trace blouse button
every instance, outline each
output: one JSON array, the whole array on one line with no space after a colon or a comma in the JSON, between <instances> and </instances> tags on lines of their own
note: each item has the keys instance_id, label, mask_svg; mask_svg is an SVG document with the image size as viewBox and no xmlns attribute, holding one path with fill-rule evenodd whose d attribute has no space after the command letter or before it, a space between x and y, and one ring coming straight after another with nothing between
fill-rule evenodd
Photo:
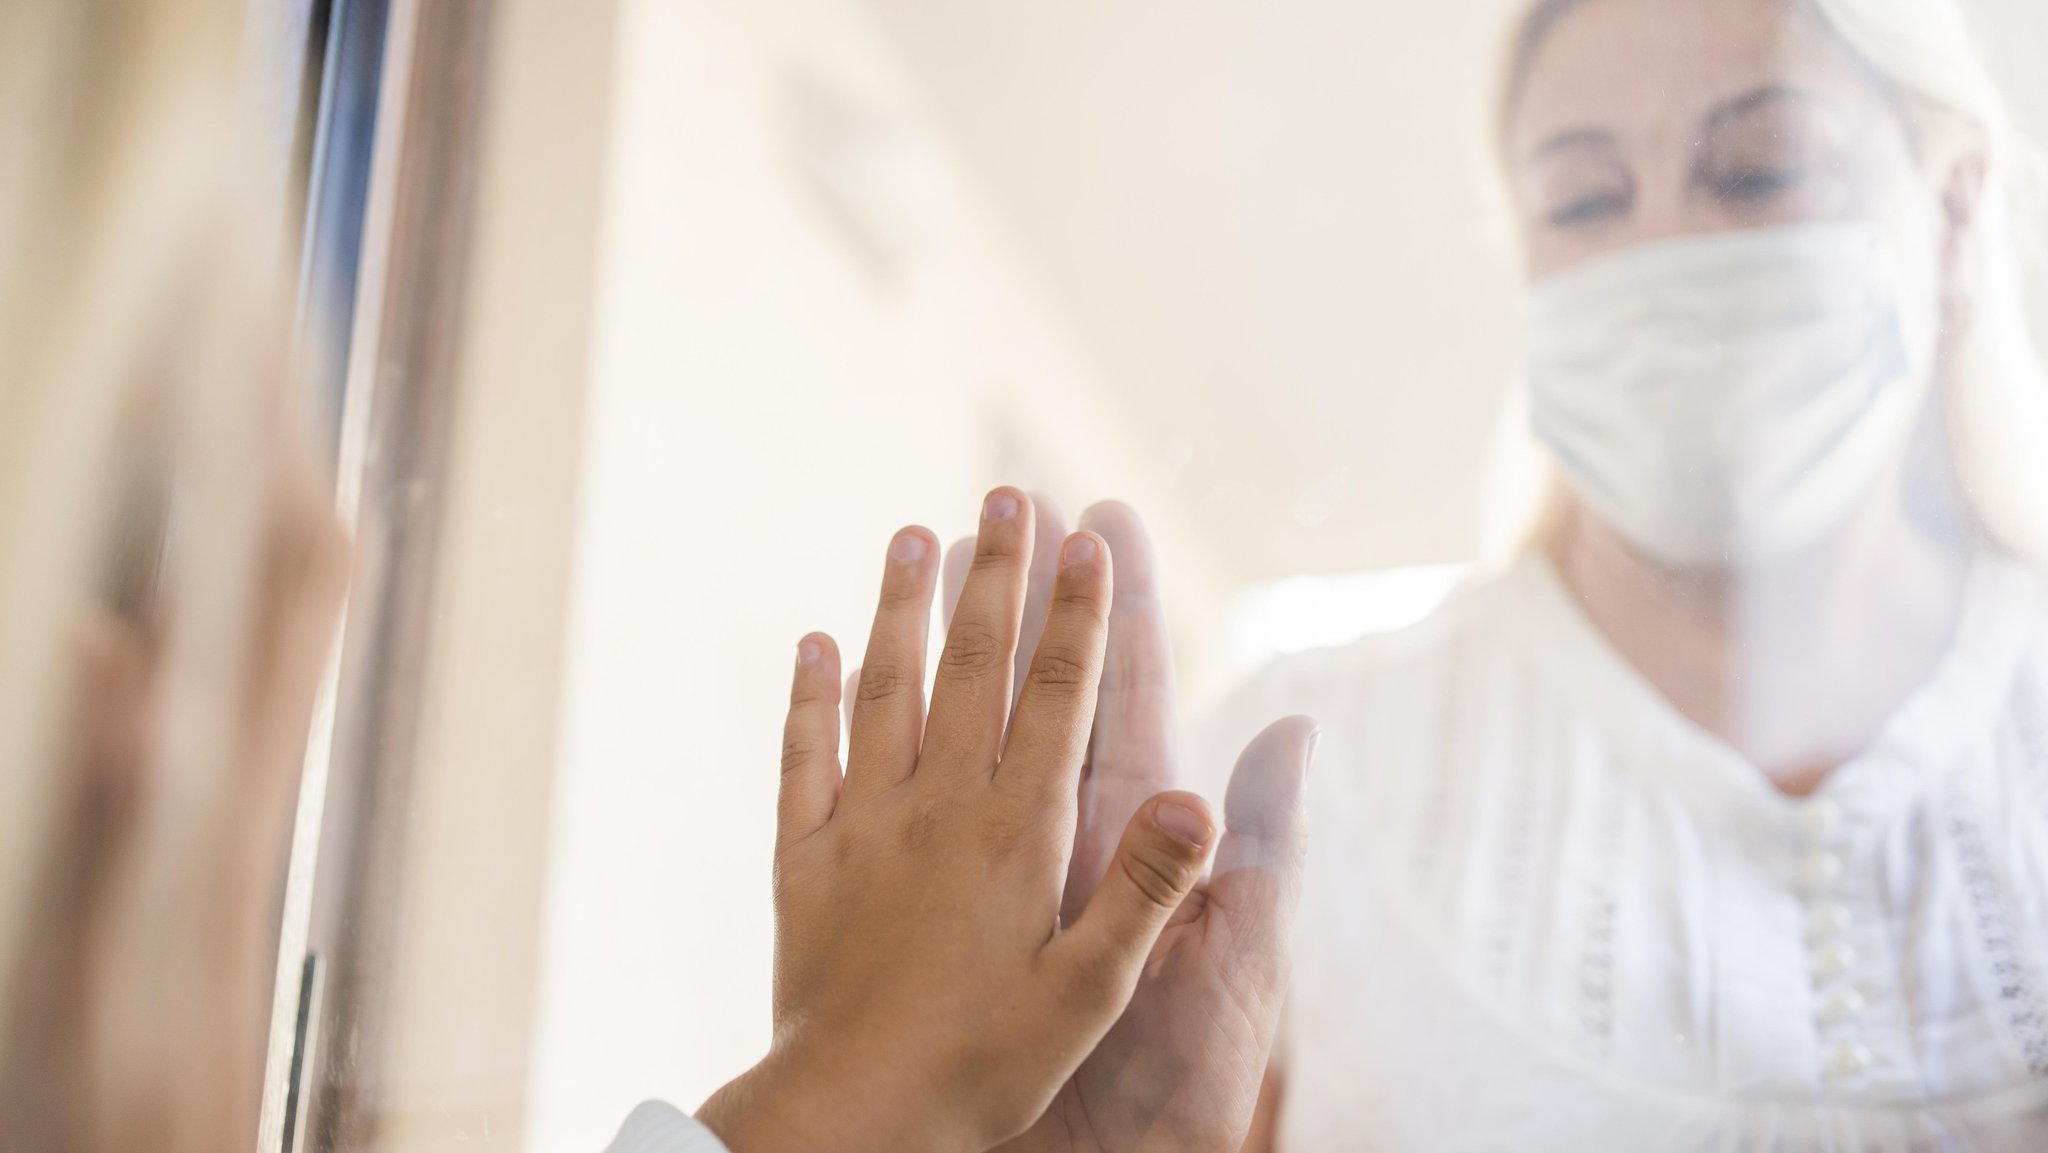
<instances>
[{"instance_id":1,"label":"blouse button","mask_svg":"<svg viewBox=\"0 0 2048 1153\"><path fill-rule=\"evenodd\" d=\"M1868 1070L1872 1062L1872 1053L1868 1048L1860 1044L1846 1044L1834 1050L1829 1059L1829 1071L1837 1077L1854 1077Z\"/></svg>"},{"instance_id":2,"label":"blouse button","mask_svg":"<svg viewBox=\"0 0 2048 1153\"><path fill-rule=\"evenodd\" d=\"M1841 988L1830 992L1821 1004L1820 1015L1825 1023L1840 1024L1855 1018L1864 1010L1866 1003L1862 995L1854 988Z\"/></svg>"},{"instance_id":3,"label":"blouse button","mask_svg":"<svg viewBox=\"0 0 2048 1153\"><path fill-rule=\"evenodd\" d=\"M1838 902L1828 902L1814 906L1809 915L1809 933L1816 938L1827 938L1836 936L1846 931L1851 925L1851 913L1846 906Z\"/></svg>"},{"instance_id":4,"label":"blouse button","mask_svg":"<svg viewBox=\"0 0 2048 1153\"><path fill-rule=\"evenodd\" d=\"M1815 838L1823 837L1835 831L1841 822L1842 814L1839 805L1831 801L1820 800L1810 802L1801 808L1798 815L1799 822L1806 833Z\"/></svg>"},{"instance_id":5,"label":"blouse button","mask_svg":"<svg viewBox=\"0 0 2048 1153\"><path fill-rule=\"evenodd\" d=\"M1823 980L1842 976L1854 966L1857 956L1854 948L1846 944L1837 943L1820 950L1815 959L1816 972Z\"/></svg>"},{"instance_id":6,"label":"blouse button","mask_svg":"<svg viewBox=\"0 0 2048 1153\"><path fill-rule=\"evenodd\" d=\"M1814 852L1806 857L1801 866L1801 877L1808 888L1817 889L1825 887L1840 879L1843 871L1843 862L1840 856L1832 852Z\"/></svg>"}]
</instances>

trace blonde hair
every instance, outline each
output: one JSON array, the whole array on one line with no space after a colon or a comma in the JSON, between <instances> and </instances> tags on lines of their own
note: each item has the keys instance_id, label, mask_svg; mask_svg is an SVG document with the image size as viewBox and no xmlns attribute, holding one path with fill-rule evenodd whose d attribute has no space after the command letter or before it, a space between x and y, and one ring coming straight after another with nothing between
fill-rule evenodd
<instances>
[{"instance_id":1,"label":"blonde hair","mask_svg":"<svg viewBox=\"0 0 2048 1153\"><path fill-rule=\"evenodd\" d=\"M2038 566L2048 565L2048 374L2028 323L2028 274L2037 260L2038 222L2021 214L2047 185L2039 153L2015 131L1998 87L1955 0L1784 0L1811 12L1898 95L1921 161L1932 170L1976 153L1985 163L1984 182L1963 261L1967 319L1948 334L1941 389L1951 466L1969 509L1991 542ZM1526 432L1526 394L1516 388L1498 427L1481 516L1482 554L1496 562L1529 546L1554 524L1563 499L1554 468ZM1491 134L1497 157L1504 144L1528 62L1553 23L1587 0L1517 0L1508 27Z\"/></svg>"}]
</instances>

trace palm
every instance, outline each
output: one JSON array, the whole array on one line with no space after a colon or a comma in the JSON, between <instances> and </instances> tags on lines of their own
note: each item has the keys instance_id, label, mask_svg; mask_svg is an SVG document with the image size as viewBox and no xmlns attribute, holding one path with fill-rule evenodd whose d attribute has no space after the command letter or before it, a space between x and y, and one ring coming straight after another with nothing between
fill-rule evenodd
<instances>
[{"instance_id":1,"label":"palm","mask_svg":"<svg viewBox=\"0 0 2048 1153\"><path fill-rule=\"evenodd\" d=\"M1145 977L1122 1018L1059 1093L1045 1117L1015 1145L1019 1149L1128 1151L1133 1150L1235 1150L1242 1141L1255 1105L1278 1012L1277 996L1285 980L1285 960L1270 933L1268 911L1280 905L1278 877L1262 869L1217 877L1206 890L1198 890L1154 947Z\"/></svg>"},{"instance_id":2,"label":"palm","mask_svg":"<svg viewBox=\"0 0 2048 1153\"><path fill-rule=\"evenodd\" d=\"M1226 805L1226 828L1209 880L1181 905L1153 949L1144 977L1123 1016L1065 1085L1037 1124L1005 1149L1121 1152L1236 1150L1249 1125L1277 1020L1287 967L1287 927L1301 867L1300 779L1313 726L1298 720L1276 725L1248 747L1232 778ZM1135 515L1121 505L1099 505L1085 512L1081 524L1109 542L1115 577L1110 636L1087 766L1080 785L1079 824L1063 902L1063 923L1079 913L1112 861L1120 832L1144 800L1177 784L1171 650L1148 540ZM1028 660L1030 635L1051 576L1035 568L1020 661ZM1040 535L1056 543L1066 530L1057 513L1041 501Z\"/></svg>"}]
</instances>

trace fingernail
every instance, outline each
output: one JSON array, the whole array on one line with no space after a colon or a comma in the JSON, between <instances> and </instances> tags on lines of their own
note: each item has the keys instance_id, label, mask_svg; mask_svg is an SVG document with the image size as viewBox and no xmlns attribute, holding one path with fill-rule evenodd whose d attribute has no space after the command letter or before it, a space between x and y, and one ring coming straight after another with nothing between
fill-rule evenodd
<instances>
[{"instance_id":1,"label":"fingernail","mask_svg":"<svg viewBox=\"0 0 2048 1153\"><path fill-rule=\"evenodd\" d=\"M815 664L822 657L822 647L817 641L806 639L800 643L798 650L798 662L800 666L807 667Z\"/></svg>"},{"instance_id":2,"label":"fingernail","mask_svg":"<svg viewBox=\"0 0 2048 1153\"><path fill-rule=\"evenodd\" d=\"M927 541L919 534L912 532L905 532L898 535L892 543L890 550L891 558L900 563L914 563L923 559L928 551Z\"/></svg>"},{"instance_id":3,"label":"fingernail","mask_svg":"<svg viewBox=\"0 0 2048 1153\"><path fill-rule=\"evenodd\" d=\"M1304 763L1304 776L1313 769L1322 733L1321 728L1316 728L1309 736Z\"/></svg>"},{"instance_id":4,"label":"fingernail","mask_svg":"<svg viewBox=\"0 0 2048 1153\"><path fill-rule=\"evenodd\" d=\"M1005 491L997 491L989 494L985 501L983 512L983 520L1005 520L1013 518L1019 510L1019 503L1014 495Z\"/></svg>"},{"instance_id":5,"label":"fingernail","mask_svg":"<svg viewBox=\"0 0 2048 1153\"><path fill-rule=\"evenodd\" d=\"M1095 559L1098 552L1097 543L1093 537L1078 534L1069 538L1063 546L1061 555L1062 563L1069 566L1085 564Z\"/></svg>"},{"instance_id":6,"label":"fingernail","mask_svg":"<svg viewBox=\"0 0 2048 1153\"><path fill-rule=\"evenodd\" d=\"M1157 826L1172 835L1197 848L1204 847L1213 835L1213 826L1204 815L1184 805L1172 802L1163 802L1156 807L1154 820Z\"/></svg>"}]
</instances>

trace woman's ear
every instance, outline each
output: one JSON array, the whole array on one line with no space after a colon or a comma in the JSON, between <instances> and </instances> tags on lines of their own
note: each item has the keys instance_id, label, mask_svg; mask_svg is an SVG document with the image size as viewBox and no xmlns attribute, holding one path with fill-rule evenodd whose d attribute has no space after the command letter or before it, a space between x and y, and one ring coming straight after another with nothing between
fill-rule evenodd
<instances>
[{"instance_id":1,"label":"woman's ear","mask_svg":"<svg viewBox=\"0 0 2048 1153\"><path fill-rule=\"evenodd\" d=\"M1988 157L1980 150L1972 150L1958 157L1949 167L1940 192L1945 229L1950 247L1955 247L1973 231L1978 220L1987 179Z\"/></svg>"},{"instance_id":2,"label":"woman's ear","mask_svg":"<svg viewBox=\"0 0 2048 1153\"><path fill-rule=\"evenodd\" d=\"M1958 156L1948 168L1939 188L1941 211L1941 294L1944 328L1954 331L1965 323L1979 270L1975 243L1987 180L1988 158L1982 150L1973 149Z\"/></svg>"}]
</instances>

